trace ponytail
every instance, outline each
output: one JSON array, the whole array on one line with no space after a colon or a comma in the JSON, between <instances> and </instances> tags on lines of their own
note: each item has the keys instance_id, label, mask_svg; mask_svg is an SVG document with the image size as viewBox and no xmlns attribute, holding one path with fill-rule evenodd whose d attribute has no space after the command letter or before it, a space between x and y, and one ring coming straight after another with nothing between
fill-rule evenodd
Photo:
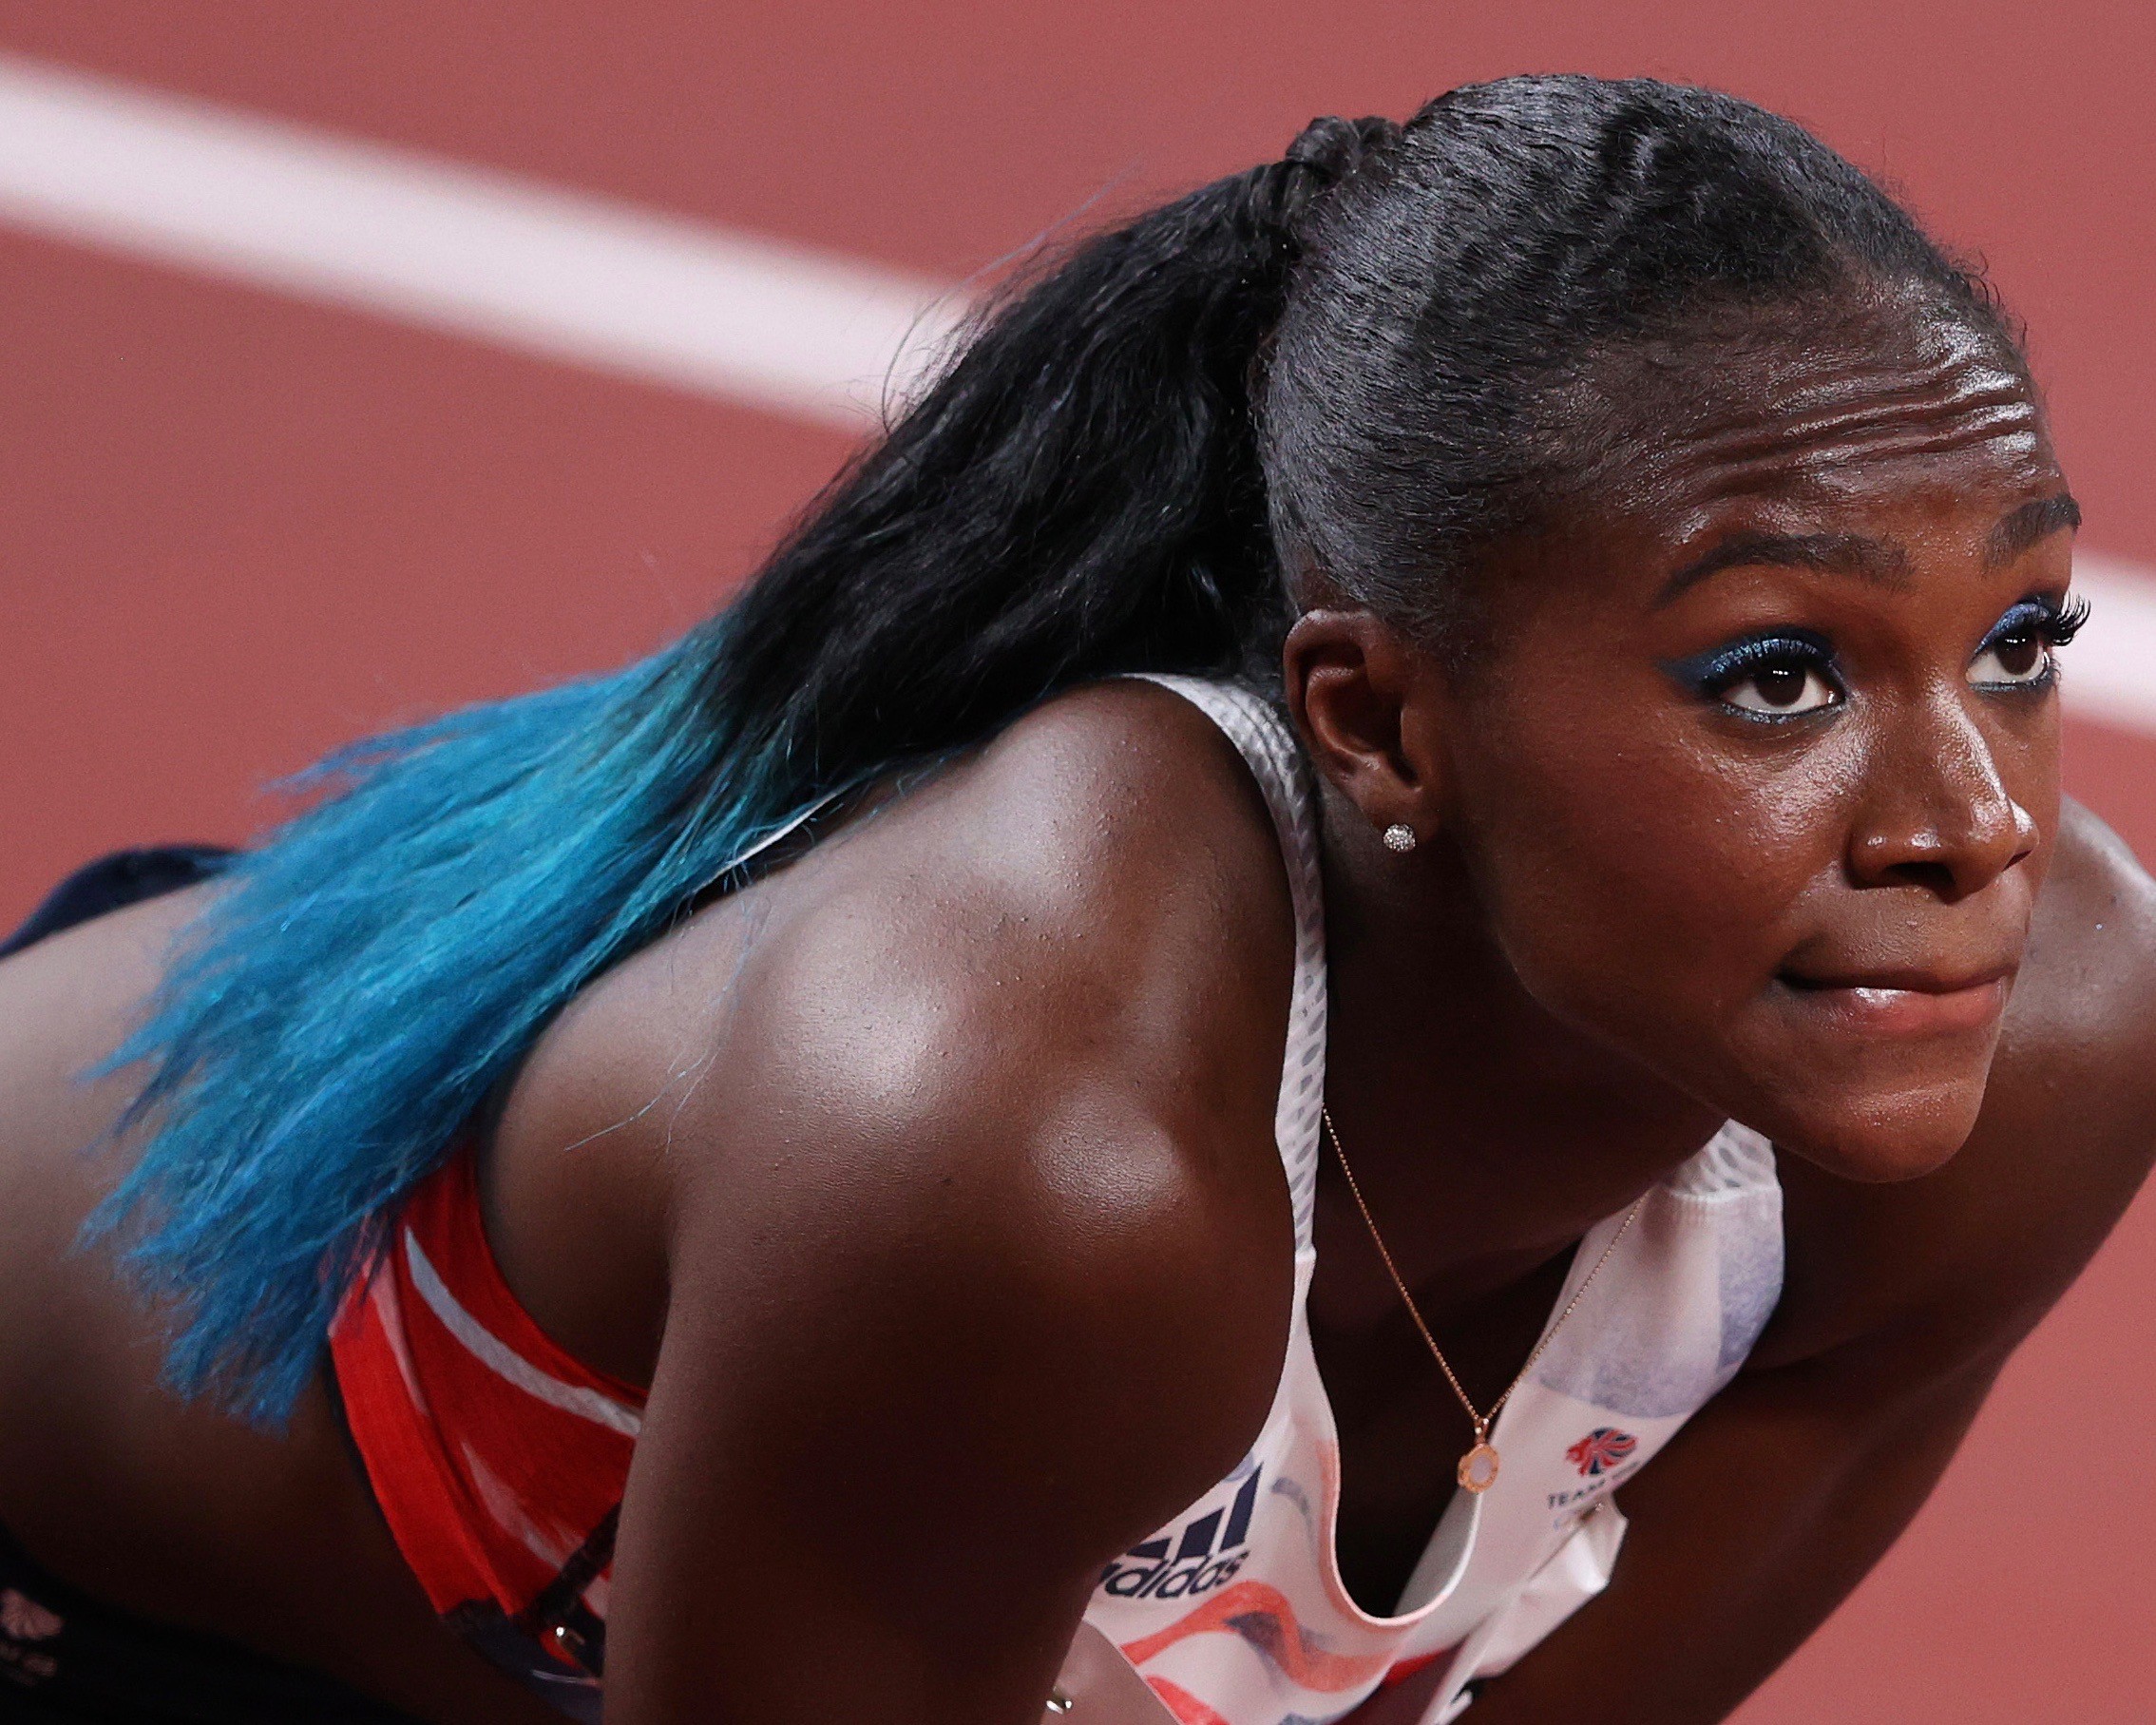
<instances>
[{"instance_id":1,"label":"ponytail","mask_svg":"<svg viewBox=\"0 0 2156 1725\"><path fill-rule=\"evenodd\" d=\"M732 606L655 657L623 672L460 713L345 750L309 776L335 793L235 862L177 949L148 1021L104 1068L146 1062L148 1080L119 1129L144 1128L147 1147L86 1232L117 1239L139 1285L175 1313L167 1381L265 1425L281 1423L312 1374L337 1301L378 1253L396 1208L575 992L831 802L903 763L946 755L1072 683L1128 669L1256 674L1276 652L1288 609L1270 539L1250 401L1251 374L1286 295L1301 208L1390 127L1315 122L1283 162L1220 181L1091 241L993 316L928 393L846 475Z\"/></svg>"}]
</instances>

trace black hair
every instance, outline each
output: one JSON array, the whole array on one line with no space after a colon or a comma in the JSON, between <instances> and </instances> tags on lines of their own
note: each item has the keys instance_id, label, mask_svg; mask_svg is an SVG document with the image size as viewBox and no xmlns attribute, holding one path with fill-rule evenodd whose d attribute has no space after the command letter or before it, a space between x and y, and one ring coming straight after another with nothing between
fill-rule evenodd
<instances>
[{"instance_id":1,"label":"black hair","mask_svg":"<svg viewBox=\"0 0 2156 1725\"><path fill-rule=\"evenodd\" d=\"M1478 548L1519 527L1596 454L1551 425L1553 400L1597 355L1725 312L1914 289L1927 313L1967 326L2025 374L2016 337L1978 273L1949 258L1879 184L1794 123L1727 94L1651 81L1548 75L1463 86L1433 101L1407 122L1315 120L1278 162L1229 177L1089 242L995 314L948 374L838 489L742 601L742 644L774 721L807 726L841 774L880 756L952 745L1069 682L1124 668L1181 668L1271 679L1302 575L1434 637L1453 612ZM745 664L713 665L713 704L738 712Z\"/></svg>"},{"instance_id":2,"label":"black hair","mask_svg":"<svg viewBox=\"0 0 2156 1725\"><path fill-rule=\"evenodd\" d=\"M1348 596L1435 639L1470 608L1477 550L1536 523L1609 454L1565 414L1570 387L1612 352L1653 345L1695 363L1631 371L1627 383L1695 391L1736 334L1804 310L1803 335L1889 339L1922 320L1960 326L2025 381L2019 340L1978 272L1947 257L1881 187L1795 123L1724 93L1654 82L1544 75L1460 88L1429 104L1313 214L1261 386L1271 515L1280 552ZM1593 429L1638 435L1678 402L1636 401L1622 426Z\"/></svg>"}]
</instances>

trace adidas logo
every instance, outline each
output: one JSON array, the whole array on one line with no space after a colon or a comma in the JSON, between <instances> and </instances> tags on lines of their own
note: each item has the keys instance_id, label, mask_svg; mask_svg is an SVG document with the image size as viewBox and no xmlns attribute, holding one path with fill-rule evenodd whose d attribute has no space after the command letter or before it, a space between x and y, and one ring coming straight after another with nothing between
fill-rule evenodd
<instances>
[{"instance_id":1,"label":"adidas logo","mask_svg":"<svg viewBox=\"0 0 2156 1725\"><path fill-rule=\"evenodd\" d=\"M1207 1593L1228 1582L1242 1566L1247 1557L1248 1531L1254 1508L1263 1467L1253 1467L1229 1506L1214 1509L1187 1523L1178 1533L1173 1531L1135 1546L1105 1567L1098 1585L1103 1592L1119 1599L1176 1599Z\"/></svg>"}]
</instances>

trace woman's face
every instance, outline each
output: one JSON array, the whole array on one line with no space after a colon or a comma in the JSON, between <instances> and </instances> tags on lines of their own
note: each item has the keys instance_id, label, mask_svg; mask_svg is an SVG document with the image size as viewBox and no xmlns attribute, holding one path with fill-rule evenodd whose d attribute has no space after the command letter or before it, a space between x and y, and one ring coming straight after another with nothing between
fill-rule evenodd
<instances>
[{"instance_id":1,"label":"woman's face","mask_svg":"<svg viewBox=\"0 0 2156 1725\"><path fill-rule=\"evenodd\" d=\"M2076 515L2027 386L1982 343L1959 332L1922 328L1888 343L1785 344L1719 360L1663 424L1639 424L1587 504L1497 558L1481 660L1424 707L1449 834L1465 859L1496 941L1543 1006L1831 1171L1868 1180L1925 1173L1957 1149L1974 1124L2054 834L2060 798L2056 642L2069 632L2070 532ZM1598 410L1620 418L1629 411L1614 381Z\"/></svg>"}]
</instances>

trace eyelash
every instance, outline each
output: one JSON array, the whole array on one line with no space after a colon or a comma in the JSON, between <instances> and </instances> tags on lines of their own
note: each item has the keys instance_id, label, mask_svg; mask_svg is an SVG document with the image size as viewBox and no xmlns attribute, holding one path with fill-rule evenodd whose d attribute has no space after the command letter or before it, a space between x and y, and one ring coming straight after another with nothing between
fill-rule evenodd
<instances>
[{"instance_id":1,"label":"eyelash","mask_svg":"<svg viewBox=\"0 0 2156 1725\"><path fill-rule=\"evenodd\" d=\"M1726 712L1755 722L1777 724L1813 716L1811 712L1783 715L1742 708L1721 699L1746 677L1772 666L1798 666L1820 675L1841 699L1847 694L1835 671L1833 650L1825 639L1806 633L1784 632L1752 638L1668 666L1671 673L1699 698L1716 701Z\"/></svg>"},{"instance_id":2,"label":"eyelash","mask_svg":"<svg viewBox=\"0 0 2156 1725\"><path fill-rule=\"evenodd\" d=\"M2043 596L2032 596L2018 603L1999 621L1977 648L1977 657L1996 647L2000 642L2029 630L2036 634L2053 650L2070 644L2089 618L2090 606L2085 596L2071 595L2063 605Z\"/></svg>"},{"instance_id":3,"label":"eyelash","mask_svg":"<svg viewBox=\"0 0 2156 1725\"><path fill-rule=\"evenodd\" d=\"M1847 699L1847 691L1838 674L1830 642L1806 631L1765 634L1666 667L1701 699L1715 700L1727 713L1762 724L1784 724L1833 710ZM2091 608L2084 596L2072 595L2063 604L2045 596L2032 595L2010 608L1977 646L1974 661L2021 633L2033 631L2052 651L2068 645L2087 622ZM1739 706L1721 698L1737 685L1747 676L1771 666L1800 667L1818 674L1838 698L1831 705L1781 715ZM2002 686L2018 690L2049 687L2057 679L2055 662L2041 677Z\"/></svg>"}]
</instances>

